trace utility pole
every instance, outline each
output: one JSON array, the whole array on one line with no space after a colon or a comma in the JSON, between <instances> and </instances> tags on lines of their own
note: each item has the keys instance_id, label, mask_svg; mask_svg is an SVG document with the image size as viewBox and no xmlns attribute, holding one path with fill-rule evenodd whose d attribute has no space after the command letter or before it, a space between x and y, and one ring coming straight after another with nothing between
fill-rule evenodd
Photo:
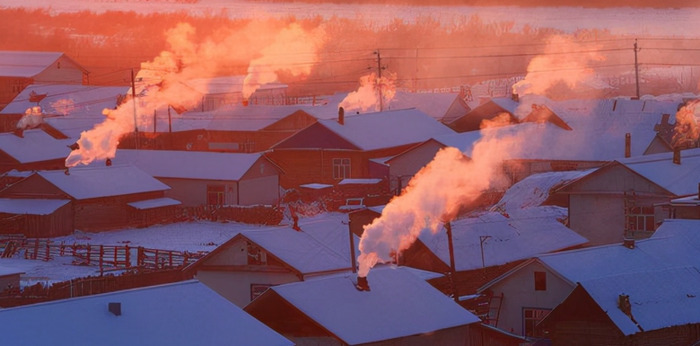
<instances>
[{"instance_id":1,"label":"utility pole","mask_svg":"<svg viewBox=\"0 0 700 346\"><path fill-rule=\"evenodd\" d=\"M381 82L382 75L381 56L379 50L376 50L375 54L377 55L377 67L378 71L377 76L377 85L379 100L379 112L383 111L383 103L382 84L382 80Z\"/></svg>"},{"instance_id":2,"label":"utility pole","mask_svg":"<svg viewBox=\"0 0 700 346\"><path fill-rule=\"evenodd\" d=\"M137 114L135 86L135 80L134 71L132 67L131 72L131 77L132 97L133 109L134 121L134 125L135 145L135 149L138 149L138 142L139 142L138 138L139 134L138 135Z\"/></svg>"},{"instance_id":3,"label":"utility pole","mask_svg":"<svg viewBox=\"0 0 700 346\"><path fill-rule=\"evenodd\" d=\"M634 51L634 59L635 69L636 89L636 99L640 99L639 79L639 75L638 58L637 54L640 50L637 43L637 39L635 39L634 46L633 45Z\"/></svg>"},{"instance_id":4,"label":"utility pole","mask_svg":"<svg viewBox=\"0 0 700 346\"><path fill-rule=\"evenodd\" d=\"M457 286L456 281L456 267L455 263L453 243L451 223L452 222L448 221L443 224L445 228L448 241L448 247L450 263L450 281L452 290L453 298L455 302L459 302L459 298Z\"/></svg>"}]
</instances>

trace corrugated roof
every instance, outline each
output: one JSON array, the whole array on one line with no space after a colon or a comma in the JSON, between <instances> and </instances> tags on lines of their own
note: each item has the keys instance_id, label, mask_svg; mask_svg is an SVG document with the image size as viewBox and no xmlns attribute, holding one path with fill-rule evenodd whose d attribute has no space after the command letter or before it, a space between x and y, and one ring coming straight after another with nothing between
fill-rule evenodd
<instances>
[{"instance_id":1,"label":"corrugated roof","mask_svg":"<svg viewBox=\"0 0 700 346\"><path fill-rule=\"evenodd\" d=\"M163 191L171 188L136 167L129 165L119 165L121 166L89 167L74 167L69 169L69 174L65 174L64 170L43 171L36 173L61 190L77 200L133 194L146 192Z\"/></svg>"},{"instance_id":2,"label":"corrugated roof","mask_svg":"<svg viewBox=\"0 0 700 346\"><path fill-rule=\"evenodd\" d=\"M422 279L404 268L386 267L377 267L369 272L368 280L371 291L358 291L355 287L353 274L338 275L301 282L276 286L271 288L298 309L346 343L351 345L391 340L409 336L435 332L440 330L479 322L479 318L466 310Z\"/></svg>"}]
</instances>

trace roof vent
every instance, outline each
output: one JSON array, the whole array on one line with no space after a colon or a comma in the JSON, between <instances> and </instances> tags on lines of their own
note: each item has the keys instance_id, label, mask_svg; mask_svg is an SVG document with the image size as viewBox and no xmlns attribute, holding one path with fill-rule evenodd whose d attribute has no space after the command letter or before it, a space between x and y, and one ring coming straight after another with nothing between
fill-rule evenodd
<instances>
[{"instance_id":1,"label":"roof vent","mask_svg":"<svg viewBox=\"0 0 700 346\"><path fill-rule=\"evenodd\" d=\"M623 241L623 246L624 246L629 249L634 249L635 247L635 240L632 238L625 238Z\"/></svg>"},{"instance_id":2,"label":"roof vent","mask_svg":"<svg viewBox=\"0 0 700 346\"><path fill-rule=\"evenodd\" d=\"M116 316L120 316L121 314L121 303L117 302L112 302L108 303L108 308L109 312L110 312Z\"/></svg>"},{"instance_id":3,"label":"roof vent","mask_svg":"<svg viewBox=\"0 0 700 346\"><path fill-rule=\"evenodd\" d=\"M672 163L680 165L681 163L681 153L680 148L676 147L673 152L673 156Z\"/></svg>"}]
</instances>

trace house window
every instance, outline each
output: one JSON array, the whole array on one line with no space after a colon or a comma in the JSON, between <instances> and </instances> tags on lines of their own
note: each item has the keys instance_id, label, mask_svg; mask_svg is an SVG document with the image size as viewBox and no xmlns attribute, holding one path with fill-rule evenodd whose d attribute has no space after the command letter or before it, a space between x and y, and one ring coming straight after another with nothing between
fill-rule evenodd
<instances>
[{"instance_id":1,"label":"house window","mask_svg":"<svg viewBox=\"0 0 700 346\"><path fill-rule=\"evenodd\" d=\"M251 284L250 287L251 297L251 301L255 299L259 296L263 294L268 288L273 286L274 285L266 284Z\"/></svg>"},{"instance_id":2,"label":"house window","mask_svg":"<svg viewBox=\"0 0 700 346\"><path fill-rule=\"evenodd\" d=\"M527 308L523 308L523 331L525 336L538 336L536 332L536 325L542 320L550 313L551 309Z\"/></svg>"},{"instance_id":3,"label":"house window","mask_svg":"<svg viewBox=\"0 0 700 346\"><path fill-rule=\"evenodd\" d=\"M633 232L636 231L655 231L654 207L642 207L636 206L634 207L630 207L626 216L628 230Z\"/></svg>"},{"instance_id":4,"label":"house window","mask_svg":"<svg viewBox=\"0 0 700 346\"><path fill-rule=\"evenodd\" d=\"M546 272L535 271L534 274L534 283L535 283L534 287L536 291L545 291L547 286L546 276Z\"/></svg>"},{"instance_id":5,"label":"house window","mask_svg":"<svg viewBox=\"0 0 700 346\"><path fill-rule=\"evenodd\" d=\"M207 205L214 206L222 206L226 204L225 197L225 185L207 185Z\"/></svg>"},{"instance_id":6,"label":"house window","mask_svg":"<svg viewBox=\"0 0 700 346\"><path fill-rule=\"evenodd\" d=\"M333 158L333 178L336 179L341 180L346 178L350 178L350 173L351 167L349 158Z\"/></svg>"},{"instance_id":7,"label":"house window","mask_svg":"<svg viewBox=\"0 0 700 346\"><path fill-rule=\"evenodd\" d=\"M259 247L254 244L247 242L247 265L263 265L267 264L267 255L265 251Z\"/></svg>"}]
</instances>

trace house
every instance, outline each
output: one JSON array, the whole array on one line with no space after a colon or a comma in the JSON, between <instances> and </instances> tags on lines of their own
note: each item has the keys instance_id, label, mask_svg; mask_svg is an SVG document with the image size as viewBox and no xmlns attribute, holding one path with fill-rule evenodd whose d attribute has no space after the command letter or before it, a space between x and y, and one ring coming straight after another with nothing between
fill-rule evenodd
<instances>
[{"instance_id":1,"label":"house","mask_svg":"<svg viewBox=\"0 0 700 346\"><path fill-rule=\"evenodd\" d=\"M644 238L652 234L660 221L668 215L660 208L654 208L655 204L665 203L681 197L695 195L700 177L696 173L700 168L700 149L690 149L672 153L663 153L617 160L610 163L579 179L559 188L555 193L567 195L569 199L569 227L589 240L592 246L619 242L626 238Z\"/></svg>"},{"instance_id":2,"label":"house","mask_svg":"<svg viewBox=\"0 0 700 346\"><path fill-rule=\"evenodd\" d=\"M499 213L487 213L470 218L457 219L450 222L455 266L455 276L452 283L444 278L430 282L451 294L462 296L474 294L481 285L502 274L519 262L533 257L539 254L559 251L582 246L587 243L586 239L577 234L558 221L556 215L562 212L543 207L537 207L510 218L506 217ZM420 234L418 240L400 255L399 263L406 266L441 273L450 273L450 260L449 241L446 227L441 227L435 233L425 230Z\"/></svg>"},{"instance_id":3,"label":"house","mask_svg":"<svg viewBox=\"0 0 700 346\"><path fill-rule=\"evenodd\" d=\"M425 93L420 93L401 91L397 91L392 99L384 106L384 110L415 108L427 114L442 123L447 124L456 119L468 113L471 109L465 101L460 93L431 92Z\"/></svg>"},{"instance_id":4,"label":"house","mask_svg":"<svg viewBox=\"0 0 700 346\"><path fill-rule=\"evenodd\" d=\"M52 237L71 234L74 230L74 225L72 205L70 199L48 199L28 198L24 199L16 198L0 198L0 233L7 234L23 234L28 237L34 238L45 237Z\"/></svg>"},{"instance_id":5,"label":"house","mask_svg":"<svg viewBox=\"0 0 700 346\"><path fill-rule=\"evenodd\" d=\"M535 326L543 319L575 289L577 284L590 280L645 271L650 272L672 268L698 266L700 237L696 235L700 223L696 220L666 220L659 229L660 234L648 239L590 247L541 255L526 261L479 288L476 292L491 297L489 310L489 322L495 327L521 335L536 336Z\"/></svg>"},{"instance_id":6,"label":"house","mask_svg":"<svg viewBox=\"0 0 700 346\"><path fill-rule=\"evenodd\" d=\"M78 139L82 131L86 131L105 120L104 109L113 109L118 106L120 98L128 92L128 87L108 86L92 86L76 84L33 84L28 86L8 104L5 108L0 111L0 131L12 131L19 126L26 129L30 124L18 123L20 119L28 115L36 117L30 125L37 123L46 130L53 129L65 138ZM40 99L34 95L43 95ZM33 112L28 114L29 109Z\"/></svg>"},{"instance_id":7,"label":"house","mask_svg":"<svg viewBox=\"0 0 700 346\"><path fill-rule=\"evenodd\" d=\"M457 132L462 132L475 131L481 129L482 122L497 119L504 124L514 124L519 122L516 115L516 110L519 105L517 101L512 98L504 97L497 97L489 100L475 107L462 116L455 119L447 125Z\"/></svg>"},{"instance_id":8,"label":"house","mask_svg":"<svg viewBox=\"0 0 700 346\"><path fill-rule=\"evenodd\" d=\"M35 304L0 310L0 322L3 332L3 342L15 345L77 344L102 345L249 345L294 345L291 341L266 326L201 283L192 280L181 282ZM38 326L34 330L27 326Z\"/></svg>"},{"instance_id":9,"label":"house","mask_svg":"<svg viewBox=\"0 0 700 346\"><path fill-rule=\"evenodd\" d=\"M88 84L88 71L63 53L57 52L11 51L0 51L0 110L4 107L27 87L32 84ZM37 99L43 95L36 95Z\"/></svg>"},{"instance_id":10,"label":"house","mask_svg":"<svg viewBox=\"0 0 700 346\"><path fill-rule=\"evenodd\" d=\"M120 166L86 167L74 167L67 170L55 170L39 171L1 191L0 198L23 199L33 198L67 200L71 200L73 224L76 229L87 231L95 231L130 227L142 211L155 208L172 208L174 201L163 196L169 187L136 167L125 165ZM150 201L148 205L128 205L132 202Z\"/></svg>"},{"instance_id":11,"label":"house","mask_svg":"<svg viewBox=\"0 0 700 346\"><path fill-rule=\"evenodd\" d=\"M384 178L380 176L370 176L371 159L395 155L416 144L438 135L452 133L453 131L417 109L406 109L345 116L344 111L339 111L338 119L332 120L322 119L277 144L268 152L268 156L286 172L281 181L281 185L286 188L312 183L335 184L346 178Z\"/></svg>"},{"instance_id":12,"label":"house","mask_svg":"<svg viewBox=\"0 0 700 346\"><path fill-rule=\"evenodd\" d=\"M277 205L280 198L279 181L280 169L263 155L258 153L231 153L155 150L138 150L118 149L111 164L131 164L141 169L170 187L165 196L182 202L183 206L268 205Z\"/></svg>"},{"instance_id":13,"label":"house","mask_svg":"<svg viewBox=\"0 0 700 346\"><path fill-rule=\"evenodd\" d=\"M32 129L15 133L0 133L0 173L8 172L14 169L20 171L61 169L65 168L65 160L71 151L68 146L75 142L67 139L57 139L40 129Z\"/></svg>"},{"instance_id":14,"label":"house","mask_svg":"<svg viewBox=\"0 0 700 346\"><path fill-rule=\"evenodd\" d=\"M478 325L479 319L434 288L406 268L389 267L381 268L377 267L370 272L367 278L371 290L361 291L355 287L356 274L347 273L271 287L243 309L262 322L299 345L336 344L352 345L385 344L431 344L470 345L470 329L472 325Z\"/></svg>"},{"instance_id":15,"label":"house","mask_svg":"<svg viewBox=\"0 0 700 346\"><path fill-rule=\"evenodd\" d=\"M640 271L598 278L580 282L561 304L557 305L536 328L545 330L541 333L551 340L551 345L693 345L700 339L700 317L697 313L700 309L700 273L697 267L680 267L649 271L640 268Z\"/></svg>"},{"instance_id":16,"label":"house","mask_svg":"<svg viewBox=\"0 0 700 346\"><path fill-rule=\"evenodd\" d=\"M351 267L350 256L342 255L302 230L306 227L302 225L300 232L290 227L275 227L241 232L186 269L194 274L196 278L238 306L243 307L270 287L281 284L299 281L305 281L323 275L349 271ZM342 232L347 238L348 232Z\"/></svg>"}]
</instances>

